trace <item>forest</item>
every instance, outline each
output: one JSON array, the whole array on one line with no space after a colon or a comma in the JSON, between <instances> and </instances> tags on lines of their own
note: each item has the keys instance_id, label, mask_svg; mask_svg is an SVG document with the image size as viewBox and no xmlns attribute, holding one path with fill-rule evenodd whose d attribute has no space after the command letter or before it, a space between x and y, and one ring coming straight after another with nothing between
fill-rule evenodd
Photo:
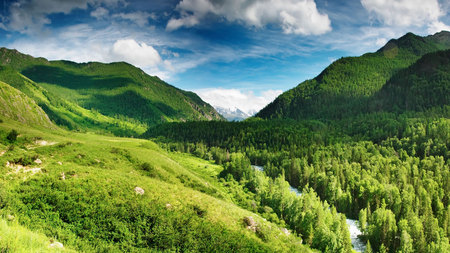
<instances>
[{"instance_id":1,"label":"forest","mask_svg":"<svg viewBox=\"0 0 450 253\"><path fill-rule=\"evenodd\" d=\"M344 231L338 232L345 222L344 216L359 219L361 230L369 252L449 252L450 215L449 194L450 190L449 149L450 129L449 106L420 113L410 112L399 114L385 112L360 115L356 117L338 121L323 122L315 120L296 121L288 120L269 121L254 118L244 122L199 122L166 124L150 129L146 134L171 151L187 152L222 165L226 169L219 175L227 181L236 181L255 195L258 205L270 207L282 221L295 231L312 247L328 252L336 252L349 246ZM299 199L293 199L288 189L289 184L304 193ZM264 173L254 171L250 164L264 166Z\"/></svg>"}]
</instances>

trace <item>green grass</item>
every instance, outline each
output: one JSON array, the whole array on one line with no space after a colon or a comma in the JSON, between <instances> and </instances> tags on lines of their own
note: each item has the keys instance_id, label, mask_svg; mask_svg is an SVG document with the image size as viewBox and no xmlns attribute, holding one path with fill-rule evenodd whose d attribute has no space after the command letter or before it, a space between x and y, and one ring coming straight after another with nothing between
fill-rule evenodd
<instances>
[{"instance_id":1,"label":"green grass","mask_svg":"<svg viewBox=\"0 0 450 253\"><path fill-rule=\"evenodd\" d=\"M24 94L18 90L0 81L0 114L4 116L18 121L24 124L41 126L55 129L56 127L50 120L46 114L34 101Z\"/></svg>"},{"instance_id":2,"label":"green grass","mask_svg":"<svg viewBox=\"0 0 450 253\"><path fill-rule=\"evenodd\" d=\"M148 252L153 250L222 251L284 252L288 251L307 252L308 248L300 244L300 239L294 235L286 236L278 225L265 221L260 215L241 208L234 204L228 188L216 178L222 168L209 162L185 154L165 152L151 141L98 135L90 133L75 133L60 129L50 130L28 127L5 118L0 126L0 151L6 151L0 158L0 164L13 163L23 163L25 169L19 170L4 166L0 168L0 215L14 215L18 223L8 230L26 234L15 227L20 226L51 238L56 238L70 249L91 252ZM264 237L245 228L242 218L252 216L262 229ZM20 135L14 145L5 141L5 136L12 129L17 129ZM145 195L136 195L134 187L142 187ZM40 168L35 174L30 171L34 168ZM43 164L33 162L37 157ZM65 180L60 179L64 173ZM46 247L43 243L42 250Z\"/></svg>"},{"instance_id":3,"label":"green grass","mask_svg":"<svg viewBox=\"0 0 450 253\"><path fill-rule=\"evenodd\" d=\"M57 241L39 233L33 232L21 225L14 221L7 221L3 219L0 219L0 252L14 252L18 253L41 252L76 252L65 247L63 248L52 247L51 245Z\"/></svg>"}]
</instances>

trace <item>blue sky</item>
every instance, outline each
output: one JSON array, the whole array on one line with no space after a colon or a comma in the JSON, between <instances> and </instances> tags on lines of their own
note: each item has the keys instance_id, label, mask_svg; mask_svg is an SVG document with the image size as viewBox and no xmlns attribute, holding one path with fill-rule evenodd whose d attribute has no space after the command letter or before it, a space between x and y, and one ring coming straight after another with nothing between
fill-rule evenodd
<instances>
[{"instance_id":1,"label":"blue sky","mask_svg":"<svg viewBox=\"0 0 450 253\"><path fill-rule=\"evenodd\" d=\"M334 60L344 56L357 56L366 52L375 51L390 39L399 37L408 32L424 35L433 34L441 30L450 30L450 1L444 0L225 0L7 0L0 0L0 46L17 49L22 52L54 60L63 59L79 62L98 61L105 62L126 61L143 69L149 74L158 76L176 87L196 92L205 100L215 106L228 107L237 107L249 113L259 110L282 92L294 87L301 82L314 77Z\"/></svg>"}]
</instances>

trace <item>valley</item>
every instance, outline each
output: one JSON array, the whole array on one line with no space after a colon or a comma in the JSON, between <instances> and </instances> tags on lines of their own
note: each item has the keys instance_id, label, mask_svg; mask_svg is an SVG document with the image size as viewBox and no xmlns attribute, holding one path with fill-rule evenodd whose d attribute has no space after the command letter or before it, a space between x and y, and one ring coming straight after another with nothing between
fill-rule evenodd
<instances>
[{"instance_id":1,"label":"valley","mask_svg":"<svg viewBox=\"0 0 450 253\"><path fill-rule=\"evenodd\" d=\"M377 52L337 60L316 77L284 93L254 116L241 121L242 112L238 110L223 116L194 93L179 89L127 63L78 63L37 58L6 48L0 50L0 252L404 252L448 252L450 248L450 163L450 33L446 31L423 37L410 33L390 41Z\"/></svg>"}]
</instances>

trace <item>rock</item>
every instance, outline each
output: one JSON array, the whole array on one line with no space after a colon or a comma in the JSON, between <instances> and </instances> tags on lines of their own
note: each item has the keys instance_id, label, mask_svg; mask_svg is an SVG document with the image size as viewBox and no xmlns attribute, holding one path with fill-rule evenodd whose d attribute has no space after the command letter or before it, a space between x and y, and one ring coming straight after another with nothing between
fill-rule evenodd
<instances>
[{"instance_id":1,"label":"rock","mask_svg":"<svg viewBox=\"0 0 450 253\"><path fill-rule=\"evenodd\" d=\"M254 217L249 216L248 217L244 217L243 222L244 220L244 223L247 227L247 229L252 230L250 231L256 232L257 228L257 224L253 218Z\"/></svg>"},{"instance_id":2,"label":"rock","mask_svg":"<svg viewBox=\"0 0 450 253\"><path fill-rule=\"evenodd\" d=\"M166 204L166 209L172 209L172 205L169 203Z\"/></svg>"},{"instance_id":3,"label":"rock","mask_svg":"<svg viewBox=\"0 0 450 253\"><path fill-rule=\"evenodd\" d=\"M42 164L42 161L38 158L33 162L37 164Z\"/></svg>"},{"instance_id":4,"label":"rock","mask_svg":"<svg viewBox=\"0 0 450 253\"><path fill-rule=\"evenodd\" d=\"M55 242L57 241L53 242L51 240L51 244L48 246L51 248L64 248L63 244L59 242Z\"/></svg>"},{"instance_id":5,"label":"rock","mask_svg":"<svg viewBox=\"0 0 450 253\"><path fill-rule=\"evenodd\" d=\"M57 163L58 165L62 165L62 162L58 161Z\"/></svg>"},{"instance_id":6,"label":"rock","mask_svg":"<svg viewBox=\"0 0 450 253\"><path fill-rule=\"evenodd\" d=\"M134 190L136 193L136 194L143 195L145 193L144 189L143 189L140 187L135 187Z\"/></svg>"},{"instance_id":7,"label":"rock","mask_svg":"<svg viewBox=\"0 0 450 253\"><path fill-rule=\"evenodd\" d=\"M289 236L291 234L289 230L285 228L283 228L282 231L286 236Z\"/></svg>"},{"instance_id":8,"label":"rock","mask_svg":"<svg viewBox=\"0 0 450 253\"><path fill-rule=\"evenodd\" d=\"M8 221L12 221L16 218L12 215L7 215L7 217L6 217Z\"/></svg>"}]
</instances>

